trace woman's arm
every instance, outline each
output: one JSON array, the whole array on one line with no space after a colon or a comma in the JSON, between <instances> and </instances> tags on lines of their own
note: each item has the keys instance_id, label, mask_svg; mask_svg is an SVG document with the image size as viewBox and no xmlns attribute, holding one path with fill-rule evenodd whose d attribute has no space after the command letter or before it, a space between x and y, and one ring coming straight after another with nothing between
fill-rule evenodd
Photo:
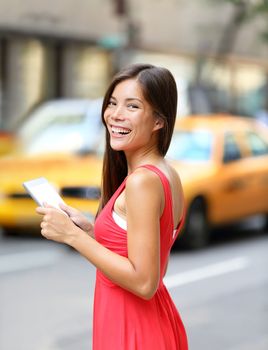
<instances>
[{"instance_id":1,"label":"woman's arm","mask_svg":"<svg viewBox=\"0 0 268 350\"><path fill-rule=\"evenodd\" d=\"M46 238L69 244L107 276L111 280L118 285L145 299L150 299L157 289L159 281L160 271L160 243L159 220L163 205L163 190L161 182L157 176L146 169L137 169L128 179L126 183L126 205L128 228L127 232L128 244L128 258L116 254L100 244L87 234L76 226L71 222L66 222L69 218L64 218L65 223L60 224L57 215L63 215L57 210L50 208L38 208L38 213L44 214L44 219L41 225L42 229L42 233Z\"/></svg>"}]
</instances>

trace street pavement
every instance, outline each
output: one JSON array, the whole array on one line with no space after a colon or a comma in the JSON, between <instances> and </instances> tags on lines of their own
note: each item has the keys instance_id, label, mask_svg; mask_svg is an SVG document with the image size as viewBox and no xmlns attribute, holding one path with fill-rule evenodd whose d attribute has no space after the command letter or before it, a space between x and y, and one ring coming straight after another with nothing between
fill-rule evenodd
<instances>
[{"instance_id":1,"label":"street pavement","mask_svg":"<svg viewBox=\"0 0 268 350\"><path fill-rule=\"evenodd\" d=\"M236 229L227 235L222 235L206 248L198 251L173 250L171 256L165 282L182 317L188 334L190 350L268 350L268 253L268 235L257 230ZM8 237L0 236L0 350L91 350L92 322L92 313L95 273L94 267L74 251L66 246L51 242L39 237Z\"/></svg>"}]
</instances>

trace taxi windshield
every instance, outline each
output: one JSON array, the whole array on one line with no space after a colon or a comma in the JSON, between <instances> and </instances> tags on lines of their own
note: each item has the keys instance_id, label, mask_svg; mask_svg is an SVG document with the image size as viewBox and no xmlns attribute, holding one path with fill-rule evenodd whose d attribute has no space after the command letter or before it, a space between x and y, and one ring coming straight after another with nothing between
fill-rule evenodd
<instances>
[{"instance_id":1,"label":"taxi windshield","mask_svg":"<svg viewBox=\"0 0 268 350\"><path fill-rule=\"evenodd\" d=\"M174 160L185 161L208 161L211 159L212 151L213 136L209 131L205 130L186 131L180 130L175 130L172 139L169 149L167 153L167 157Z\"/></svg>"},{"instance_id":2,"label":"taxi windshield","mask_svg":"<svg viewBox=\"0 0 268 350\"><path fill-rule=\"evenodd\" d=\"M89 106L84 105L78 106L60 106L48 105L38 109L21 127L18 131L18 136L21 142L24 153L29 154L52 153L94 153L98 144L102 126L100 115L100 108L95 110Z\"/></svg>"}]
</instances>

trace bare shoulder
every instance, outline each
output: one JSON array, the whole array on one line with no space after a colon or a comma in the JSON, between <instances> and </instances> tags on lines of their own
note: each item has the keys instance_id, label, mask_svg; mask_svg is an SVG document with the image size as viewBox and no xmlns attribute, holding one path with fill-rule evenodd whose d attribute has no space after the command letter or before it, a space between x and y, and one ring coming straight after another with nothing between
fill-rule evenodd
<instances>
[{"instance_id":1,"label":"bare shoulder","mask_svg":"<svg viewBox=\"0 0 268 350\"><path fill-rule=\"evenodd\" d=\"M132 174L128 176L126 183L125 191L126 195L126 210L128 214L132 213L135 217L142 217L141 223L145 221L145 216L147 219L153 215L155 215L155 217L159 217L163 209L164 203L164 192L162 184L160 179L158 175L150 170L145 168L137 168Z\"/></svg>"},{"instance_id":2,"label":"bare shoulder","mask_svg":"<svg viewBox=\"0 0 268 350\"><path fill-rule=\"evenodd\" d=\"M149 190L147 191L154 190L161 190L162 187L161 182L158 175L152 171L148 169L144 168L137 168L132 174L128 176L126 183L126 191Z\"/></svg>"}]
</instances>

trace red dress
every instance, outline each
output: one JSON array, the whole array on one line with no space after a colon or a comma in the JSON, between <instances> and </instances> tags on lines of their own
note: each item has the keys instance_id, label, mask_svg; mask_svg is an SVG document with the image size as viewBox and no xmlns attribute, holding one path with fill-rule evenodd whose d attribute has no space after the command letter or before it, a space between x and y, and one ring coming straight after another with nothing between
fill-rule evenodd
<instances>
[{"instance_id":1,"label":"red dress","mask_svg":"<svg viewBox=\"0 0 268 350\"><path fill-rule=\"evenodd\" d=\"M162 171L151 165L145 165L145 167L153 171L158 174L162 182L165 194L165 208L160 220L161 250L161 274L159 286L153 297L149 300L145 300L124 289L110 281L101 271L97 270L94 303L93 332L93 350L188 350L186 333L182 322L178 312L163 282L164 275L170 252L171 247L179 232L184 218L184 216L177 230L175 237L173 237L173 218L171 190L168 180ZM109 249L127 258L127 236L126 231L117 225L112 217L112 213L115 201L125 187L126 178L97 217L95 225L95 236L97 241Z\"/></svg>"}]
</instances>

